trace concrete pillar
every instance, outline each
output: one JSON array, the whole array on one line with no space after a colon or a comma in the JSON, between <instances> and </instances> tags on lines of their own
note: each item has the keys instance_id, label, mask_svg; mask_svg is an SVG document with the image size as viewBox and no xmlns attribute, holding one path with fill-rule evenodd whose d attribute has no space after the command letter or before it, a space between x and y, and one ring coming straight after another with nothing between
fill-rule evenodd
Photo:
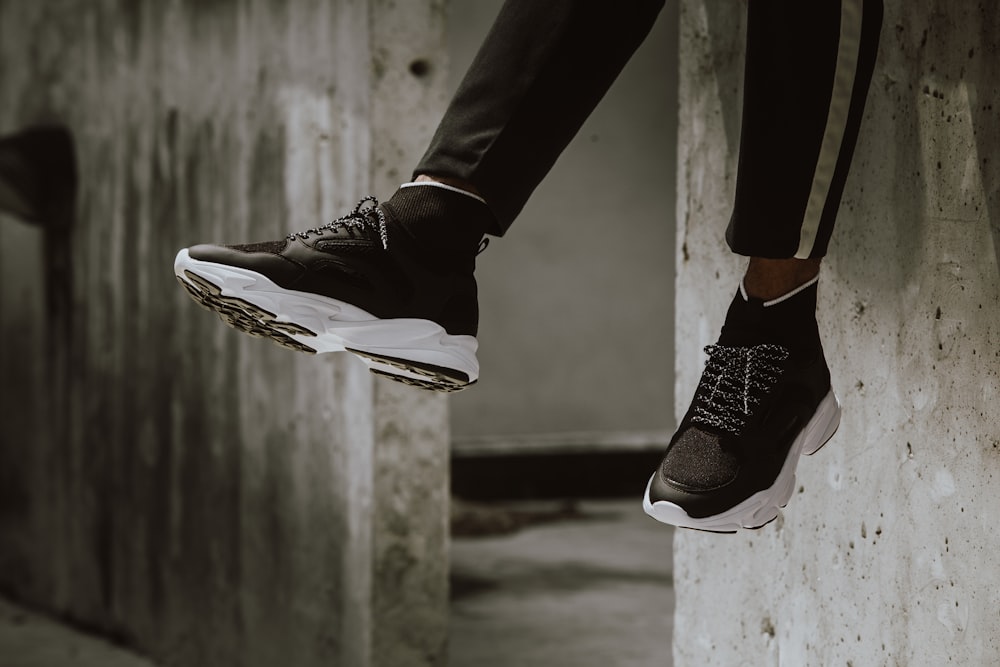
<instances>
[{"instance_id":1,"label":"concrete pillar","mask_svg":"<svg viewBox=\"0 0 1000 667\"><path fill-rule=\"evenodd\" d=\"M0 3L0 135L40 121L65 123L75 134L82 181L71 232L46 231L0 217L0 371L4 419L0 421L0 589L19 599L121 640L165 665L440 665L445 659L447 604L447 422L445 400L376 379L347 357L310 358L234 332L191 303L170 274L175 250L195 242L269 239L329 221L369 192L387 197L418 157L444 104L443 19L438 4L307 0L230 3ZM53 266L51 247L64 248L70 264ZM399 38L402 25L421 39Z\"/></svg>"},{"instance_id":2,"label":"concrete pillar","mask_svg":"<svg viewBox=\"0 0 1000 667\"><path fill-rule=\"evenodd\" d=\"M798 491L778 522L742 536L721 536L678 531L675 544L677 607L674 654L677 667L717 665L1000 665L1000 537L994 527L1000 510L996 484L1000 476L1000 316L1000 206L996 146L1000 144L1000 8L993 2L947 3L940 0L920 0L908 3L887 3L880 55L854 165L820 288L820 323L835 385L845 407L840 431L823 451L799 464ZM722 238L732 196L738 139L742 9L730 3L682 0L677 330L677 412L683 413L702 369L701 347L714 338L744 263L726 253Z\"/></svg>"},{"instance_id":3,"label":"concrete pillar","mask_svg":"<svg viewBox=\"0 0 1000 667\"><path fill-rule=\"evenodd\" d=\"M372 664L381 667L446 663L447 656L449 501L450 440L446 397L381 379L374 384L375 472L373 565L375 578L372 600ZM392 193L401 182L410 180L412 168L423 153L447 102L447 60L444 39L445 8L439 0L403 5L393 0L371 0L372 104L371 108L372 145L371 182L375 192Z\"/></svg>"}]
</instances>

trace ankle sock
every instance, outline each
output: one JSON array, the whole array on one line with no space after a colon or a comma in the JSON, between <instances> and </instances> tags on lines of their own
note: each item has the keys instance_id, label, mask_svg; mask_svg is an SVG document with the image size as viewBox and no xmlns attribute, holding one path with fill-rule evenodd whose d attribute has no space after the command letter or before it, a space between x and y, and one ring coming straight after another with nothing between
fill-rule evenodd
<instances>
[{"instance_id":1,"label":"ankle sock","mask_svg":"<svg viewBox=\"0 0 1000 667\"><path fill-rule=\"evenodd\" d=\"M496 220L483 199L454 187L436 183L405 184L388 200L381 205L394 222L404 229L423 246L447 256L475 254L482 237L496 225Z\"/></svg>"},{"instance_id":2,"label":"ankle sock","mask_svg":"<svg viewBox=\"0 0 1000 667\"><path fill-rule=\"evenodd\" d=\"M748 296L742 282L729 308L719 341L722 345L755 345L765 343L775 343L787 348L794 357L810 357L821 349L818 327L815 316L818 288L818 276L780 297L768 301Z\"/></svg>"},{"instance_id":3,"label":"ankle sock","mask_svg":"<svg viewBox=\"0 0 1000 667\"><path fill-rule=\"evenodd\" d=\"M819 277L818 275L810 280L780 296L769 300L764 300L764 307L770 307L793 297L797 294L818 283ZM750 301L750 297L745 286L745 276L740 283L740 293L746 301Z\"/></svg>"},{"instance_id":4,"label":"ankle sock","mask_svg":"<svg viewBox=\"0 0 1000 667\"><path fill-rule=\"evenodd\" d=\"M414 181L406 183L400 185L401 189L413 187L434 187L454 192L469 197L486 204L486 201L479 195L448 184L436 181Z\"/></svg>"}]
</instances>

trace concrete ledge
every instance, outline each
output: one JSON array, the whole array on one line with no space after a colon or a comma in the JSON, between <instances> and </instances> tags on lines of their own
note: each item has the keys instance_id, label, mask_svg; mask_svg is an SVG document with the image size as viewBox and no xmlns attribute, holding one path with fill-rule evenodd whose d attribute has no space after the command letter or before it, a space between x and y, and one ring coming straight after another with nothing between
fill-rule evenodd
<instances>
[{"instance_id":1,"label":"concrete ledge","mask_svg":"<svg viewBox=\"0 0 1000 667\"><path fill-rule=\"evenodd\" d=\"M122 667L155 667L154 662L105 641L18 606L0 597L0 664L10 667Z\"/></svg>"},{"instance_id":2,"label":"concrete ledge","mask_svg":"<svg viewBox=\"0 0 1000 667\"><path fill-rule=\"evenodd\" d=\"M454 457L474 457L508 455L611 453L664 451L673 433L665 430L642 430L644 431L578 432L473 436L454 439L451 448Z\"/></svg>"}]
</instances>

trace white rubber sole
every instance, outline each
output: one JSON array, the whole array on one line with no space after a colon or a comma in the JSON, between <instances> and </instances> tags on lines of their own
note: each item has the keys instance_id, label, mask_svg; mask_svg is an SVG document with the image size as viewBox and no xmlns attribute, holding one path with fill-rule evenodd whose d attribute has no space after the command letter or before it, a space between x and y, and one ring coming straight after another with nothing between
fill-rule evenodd
<instances>
[{"instance_id":1,"label":"white rubber sole","mask_svg":"<svg viewBox=\"0 0 1000 667\"><path fill-rule=\"evenodd\" d=\"M716 515L700 518L690 517L682 507L669 501L650 502L649 492L655 473L647 485L643 501L644 512L658 521L675 526L715 532L736 532L742 529L757 529L775 519L782 508L786 506L795 490L797 462L801 456L814 454L833 436L839 426L841 413L840 403L832 389L821 402L809 424L802 430L793 443L780 472L772 486L756 493L732 508Z\"/></svg>"},{"instance_id":2,"label":"white rubber sole","mask_svg":"<svg viewBox=\"0 0 1000 667\"><path fill-rule=\"evenodd\" d=\"M381 319L351 304L324 296L281 288L263 275L247 269L193 259L185 248L176 255L174 266L175 275L193 298L206 308L219 314L226 323L251 335L265 337L294 350L315 353L350 352L359 358L375 373L422 388L448 392L462 389L478 380L477 340L474 336L448 334L445 329L433 321L413 318Z\"/></svg>"}]
</instances>

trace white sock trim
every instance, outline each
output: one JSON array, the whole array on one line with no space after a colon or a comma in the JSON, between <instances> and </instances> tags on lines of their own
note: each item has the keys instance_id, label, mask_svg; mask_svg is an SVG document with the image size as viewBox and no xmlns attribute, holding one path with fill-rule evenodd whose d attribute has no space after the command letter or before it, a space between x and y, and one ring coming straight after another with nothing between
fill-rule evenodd
<instances>
[{"instance_id":1,"label":"white sock trim","mask_svg":"<svg viewBox=\"0 0 1000 667\"><path fill-rule=\"evenodd\" d=\"M435 181L423 181L419 182L411 182L400 184L400 188L424 186L429 186L436 187L462 194L486 204L486 201L480 196L457 187Z\"/></svg>"},{"instance_id":2,"label":"white sock trim","mask_svg":"<svg viewBox=\"0 0 1000 667\"><path fill-rule=\"evenodd\" d=\"M780 303L791 298L813 285L817 283L819 279L819 274L817 276L787 293L772 300L763 302L763 307L769 307ZM740 283L740 292L745 301L749 301L749 297L745 287L745 276Z\"/></svg>"}]
</instances>

